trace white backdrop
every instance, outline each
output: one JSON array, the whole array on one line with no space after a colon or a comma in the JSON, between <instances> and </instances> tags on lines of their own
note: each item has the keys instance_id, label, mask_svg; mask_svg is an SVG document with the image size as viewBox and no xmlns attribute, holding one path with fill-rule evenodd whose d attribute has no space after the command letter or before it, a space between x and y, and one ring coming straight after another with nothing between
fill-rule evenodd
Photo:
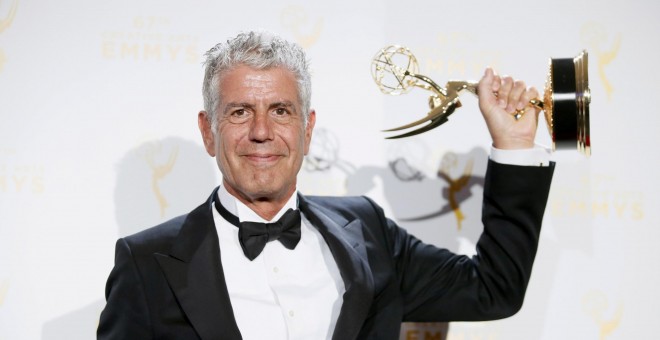
<instances>
[{"instance_id":1,"label":"white backdrop","mask_svg":"<svg viewBox=\"0 0 660 340\"><path fill-rule=\"evenodd\" d=\"M218 171L202 149L195 118L201 106L202 54L210 47L242 30L262 27L299 42L307 49L313 68L313 103L318 119L312 153L298 179L304 194L366 194L377 200L393 218L424 240L469 254L480 231L479 210L489 137L476 106L476 99L464 94L463 105L445 126L409 140L386 141L381 131L424 116L427 93L421 90L397 98L380 94L370 77L370 60L380 48L393 43L408 45L420 61L420 72L442 84L450 79L478 79L487 64L543 89L549 57L572 57L585 48L590 54L592 157L587 160L570 151L553 154L558 163L533 276L523 309L513 318L487 323L450 323L447 339L648 339L656 336L660 278L655 247L659 237L657 153L659 113L653 98L660 91L657 61L660 5L653 1L504 1L256 1L225 4L219 1L48 1L0 0L0 339L92 339L104 298L104 283L113 264L115 239L188 211L203 201L219 181ZM438 339L446 333L436 325L406 325L401 339ZM465 174L471 180L456 191L449 191L449 182ZM539 142L550 143L544 125L539 129ZM458 210L450 209L450 197L457 199Z\"/></svg>"}]
</instances>

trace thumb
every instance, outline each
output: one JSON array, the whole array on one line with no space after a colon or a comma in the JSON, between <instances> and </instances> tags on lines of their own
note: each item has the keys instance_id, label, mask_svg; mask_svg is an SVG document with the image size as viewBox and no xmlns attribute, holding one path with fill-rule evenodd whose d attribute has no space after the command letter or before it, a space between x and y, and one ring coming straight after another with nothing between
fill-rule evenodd
<instances>
[{"instance_id":1,"label":"thumb","mask_svg":"<svg viewBox=\"0 0 660 340\"><path fill-rule=\"evenodd\" d=\"M485 71L483 76L479 82L478 87L478 93L480 105L483 111L490 111L489 109L497 104L498 99L495 93L499 90L501 83L500 77L496 75L491 67L487 67Z\"/></svg>"}]
</instances>

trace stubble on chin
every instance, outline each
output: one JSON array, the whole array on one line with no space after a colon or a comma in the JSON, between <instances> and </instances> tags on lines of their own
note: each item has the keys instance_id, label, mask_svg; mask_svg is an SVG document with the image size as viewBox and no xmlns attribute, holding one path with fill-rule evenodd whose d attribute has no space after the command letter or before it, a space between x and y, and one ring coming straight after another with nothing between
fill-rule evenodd
<instances>
[{"instance_id":1,"label":"stubble on chin","mask_svg":"<svg viewBox=\"0 0 660 340\"><path fill-rule=\"evenodd\" d=\"M240 195L243 200L252 201L275 201L283 199L288 199L289 196L295 189L296 178L287 178L280 170L275 167L263 167L241 164L239 171L241 172L229 180L225 179L225 183L232 189L233 193Z\"/></svg>"}]
</instances>

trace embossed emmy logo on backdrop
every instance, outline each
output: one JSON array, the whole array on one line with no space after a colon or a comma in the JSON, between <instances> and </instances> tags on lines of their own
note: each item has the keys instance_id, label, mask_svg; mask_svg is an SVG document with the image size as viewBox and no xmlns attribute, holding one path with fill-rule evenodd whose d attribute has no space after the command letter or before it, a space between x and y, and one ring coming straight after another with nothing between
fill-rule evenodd
<instances>
[{"instance_id":1,"label":"embossed emmy logo on backdrop","mask_svg":"<svg viewBox=\"0 0 660 340\"><path fill-rule=\"evenodd\" d=\"M6 16L4 17L0 17L0 33L1 33L10 27L16 15L18 4L18 0L14 0ZM0 47L0 72L2 72L4 67L5 62L7 61L7 57L5 56L4 52ZM2 4L2 1L0 1L0 4Z\"/></svg>"},{"instance_id":2,"label":"embossed emmy logo on backdrop","mask_svg":"<svg viewBox=\"0 0 660 340\"><path fill-rule=\"evenodd\" d=\"M584 51L574 58L551 59L543 100L533 99L529 104L537 107L545 112L545 118L553 144L553 149L576 149L588 157L591 153L589 122L589 107L591 96L588 84L588 53ZM386 138L391 139L412 136L433 129L448 121L448 117L461 105L459 95L461 91L467 91L477 95L477 81L449 81L443 88L429 78L418 73L418 61L408 48L400 46L388 46L379 51L373 59L371 70L373 78L383 93L391 95L407 94L414 86L433 92L429 99L430 110L426 117L405 125L384 131L389 132L411 129L413 130ZM522 111L513 113L514 118L519 119L522 115Z\"/></svg>"}]
</instances>

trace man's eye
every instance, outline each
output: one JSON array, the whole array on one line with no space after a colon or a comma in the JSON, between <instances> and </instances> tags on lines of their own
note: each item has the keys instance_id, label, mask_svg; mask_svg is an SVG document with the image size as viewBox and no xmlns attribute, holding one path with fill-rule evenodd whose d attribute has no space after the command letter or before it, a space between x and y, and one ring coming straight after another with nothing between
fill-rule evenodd
<instances>
[{"instance_id":1,"label":"man's eye","mask_svg":"<svg viewBox=\"0 0 660 340\"><path fill-rule=\"evenodd\" d=\"M233 123L241 123L245 122L250 119L251 115L252 114L248 111L244 109L237 109L237 110L230 112L228 116L229 121Z\"/></svg>"},{"instance_id":2,"label":"man's eye","mask_svg":"<svg viewBox=\"0 0 660 340\"><path fill-rule=\"evenodd\" d=\"M271 113L274 120L279 123L287 123L291 120L292 116L291 112L286 108L280 107L281 108L276 108Z\"/></svg>"}]
</instances>

